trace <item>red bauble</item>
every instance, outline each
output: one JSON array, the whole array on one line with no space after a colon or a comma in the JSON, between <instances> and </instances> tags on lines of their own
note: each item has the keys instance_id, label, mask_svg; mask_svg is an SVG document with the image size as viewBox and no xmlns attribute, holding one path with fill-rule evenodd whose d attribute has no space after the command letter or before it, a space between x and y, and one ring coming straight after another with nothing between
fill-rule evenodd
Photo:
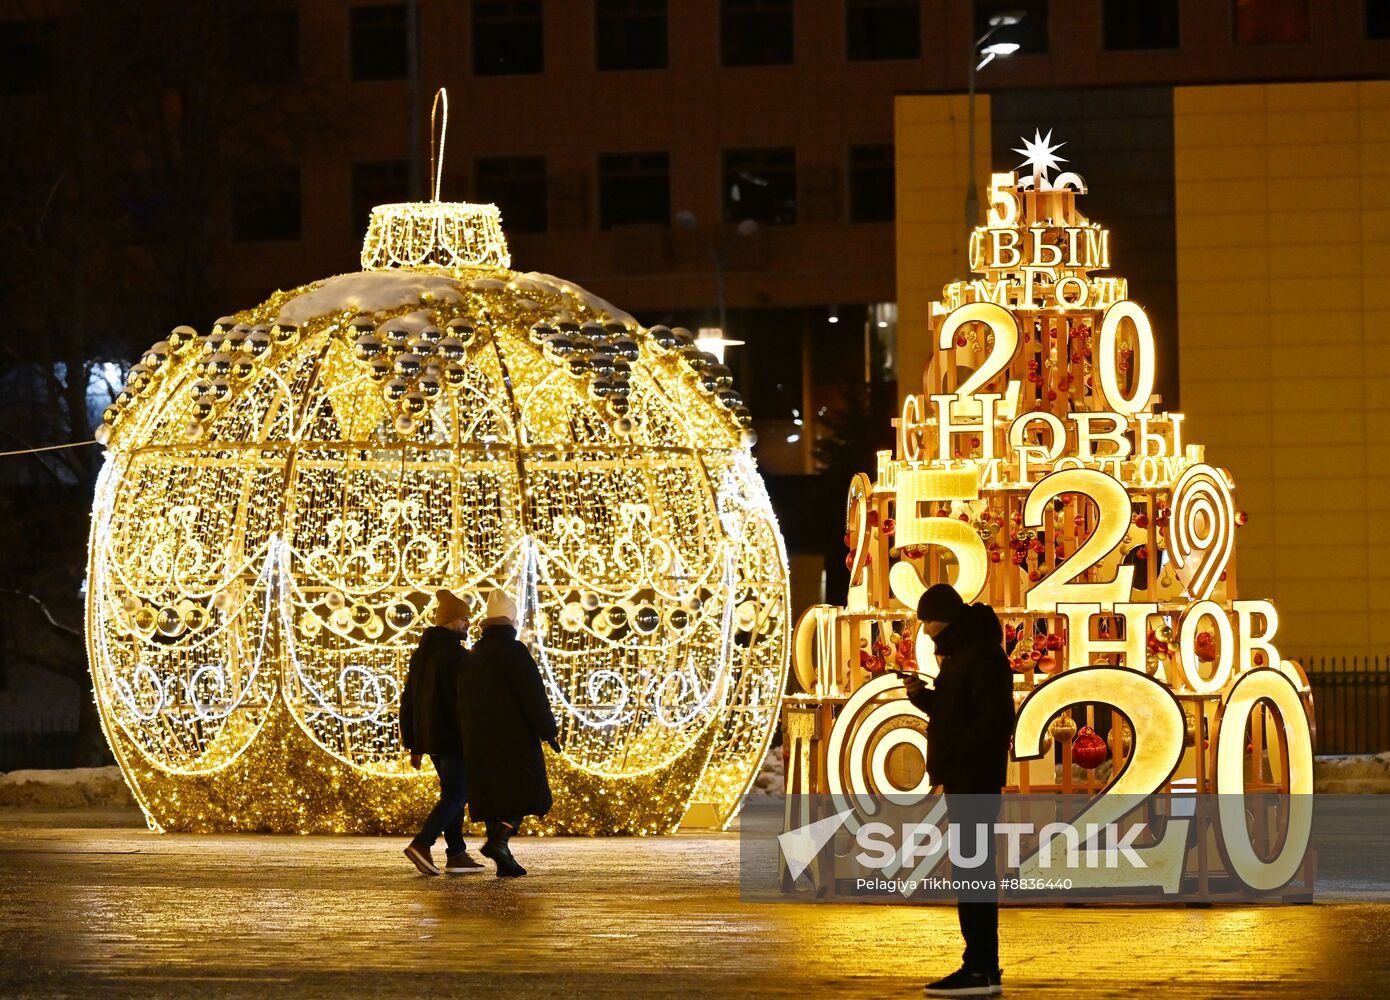
<instances>
[{"instance_id":1,"label":"red bauble","mask_svg":"<svg viewBox=\"0 0 1390 1000\"><path fill-rule=\"evenodd\" d=\"M1105 741L1090 727L1083 726L1078 731L1072 743L1072 757L1074 762L1083 768L1088 770L1096 768L1106 760L1109 752Z\"/></svg>"},{"instance_id":2,"label":"red bauble","mask_svg":"<svg viewBox=\"0 0 1390 1000\"><path fill-rule=\"evenodd\" d=\"M882 529L883 534L890 537L894 535L896 530L896 526L895 519L891 518L887 518L883 522Z\"/></svg>"}]
</instances>

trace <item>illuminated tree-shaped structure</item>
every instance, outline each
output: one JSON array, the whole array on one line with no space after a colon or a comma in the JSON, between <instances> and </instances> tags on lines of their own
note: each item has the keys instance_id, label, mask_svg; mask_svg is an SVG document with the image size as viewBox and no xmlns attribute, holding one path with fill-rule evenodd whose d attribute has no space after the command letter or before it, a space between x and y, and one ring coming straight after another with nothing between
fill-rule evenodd
<instances>
[{"instance_id":1,"label":"illuminated tree-shaped structure","mask_svg":"<svg viewBox=\"0 0 1390 1000\"><path fill-rule=\"evenodd\" d=\"M496 207L438 202L377 207L363 248L363 270L281 293L198 334L183 326L148 350L105 420L107 455L93 508L88 599L90 657L105 733L151 825L167 830L400 831L416 823L434 795L433 775L412 773L400 743L396 708L404 672L439 586L456 590L478 609L494 587L513 592L560 723L564 751L549 762L558 804L539 829L561 832L669 832L696 803L705 822L727 823L765 755L783 689L788 633L786 555L750 450L749 418L725 368L680 329L641 328L631 317L573 284L547 275L513 272Z\"/></svg>"},{"instance_id":2,"label":"illuminated tree-shaped structure","mask_svg":"<svg viewBox=\"0 0 1390 1000\"><path fill-rule=\"evenodd\" d=\"M934 670L930 639L916 627L912 612L927 585L950 581L967 601L988 601L1002 618L1019 707L1007 788L1014 791L1093 793L1098 811L1113 807L1105 797L1171 791L1294 793L1292 813L1250 832L1268 851L1250 846L1242 808L1224 818L1218 851L1185 857L1172 837L1161 877L1230 875L1260 890L1282 889L1300 872L1307 891L1308 800L1312 789L1311 696L1300 666L1281 658L1276 646L1277 613L1268 600L1237 600L1234 537L1245 516L1235 508L1233 479L1183 438L1182 414L1154 409L1155 351L1150 323L1122 277L1109 277L1110 234L1076 208L1085 183L1072 172L1049 178L1052 146L1041 140L1025 145L1032 175L993 174L988 223L970 235L971 278L949 284L931 313L932 356L896 421L896 449L880 453L875 478L860 474L850 486L846 523L850 585L845 606L813 606L795 629L793 664L802 692L786 699L790 792L830 792L842 806L871 793L926 794L932 781L923 769L929 722L906 702L896 670Z\"/></svg>"}]
</instances>

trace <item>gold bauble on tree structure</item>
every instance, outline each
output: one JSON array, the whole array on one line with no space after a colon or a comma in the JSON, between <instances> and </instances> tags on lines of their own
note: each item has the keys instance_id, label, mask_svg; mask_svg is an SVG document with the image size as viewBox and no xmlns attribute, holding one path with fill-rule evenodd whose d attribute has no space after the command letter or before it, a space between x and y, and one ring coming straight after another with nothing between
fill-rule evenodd
<instances>
[{"instance_id":1,"label":"gold bauble on tree structure","mask_svg":"<svg viewBox=\"0 0 1390 1000\"><path fill-rule=\"evenodd\" d=\"M727 386L727 372L682 330L648 327L566 280L513 270L495 206L432 202L375 208L362 253L363 270L277 294L198 335L182 326L148 350L101 431L107 448L93 509L88 590L88 647L102 721L115 756L154 829L401 832L417 823L437 793L432 772L413 773L399 739L398 700L410 654L432 614L432 593L448 586L479 610L492 588L507 588L522 610L521 636L535 654L560 726L564 753L549 758L556 807L535 830L583 833L672 831L687 814L718 825L730 820L767 751L786 674L788 585L783 541L749 450L748 412Z\"/></svg>"}]
</instances>

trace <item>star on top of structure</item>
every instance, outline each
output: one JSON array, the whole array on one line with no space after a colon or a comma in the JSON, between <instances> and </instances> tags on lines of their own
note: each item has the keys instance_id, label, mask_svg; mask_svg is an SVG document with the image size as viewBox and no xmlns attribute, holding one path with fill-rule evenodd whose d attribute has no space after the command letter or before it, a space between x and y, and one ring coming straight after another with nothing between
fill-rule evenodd
<instances>
[{"instance_id":1,"label":"star on top of structure","mask_svg":"<svg viewBox=\"0 0 1390 1000\"><path fill-rule=\"evenodd\" d=\"M1033 173L1046 179L1049 170L1058 169L1061 163L1069 162L1064 158L1059 157L1054 154L1066 142L1060 141L1053 146L1051 129L1045 138L1036 128L1034 140L1028 140L1025 135L1021 139L1025 148L1011 150L1025 157L1022 166L1029 167Z\"/></svg>"}]
</instances>

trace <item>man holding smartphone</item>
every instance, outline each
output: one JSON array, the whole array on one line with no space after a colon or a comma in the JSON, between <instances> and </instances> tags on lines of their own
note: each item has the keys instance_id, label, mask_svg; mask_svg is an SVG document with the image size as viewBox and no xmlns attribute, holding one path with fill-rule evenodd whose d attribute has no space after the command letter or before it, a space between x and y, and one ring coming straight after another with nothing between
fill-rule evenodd
<instances>
[{"instance_id":1,"label":"man holding smartphone","mask_svg":"<svg viewBox=\"0 0 1390 1000\"><path fill-rule=\"evenodd\" d=\"M962 852L971 858L979 855L974 837L984 834L986 843L981 866L954 870L955 879L996 880L994 824L998 819L1015 716L1012 675L998 618L989 604L966 605L952 585L936 584L926 591L918 602L917 617L924 630L933 637L940 666L933 688L913 674L905 678L906 693L913 705L928 715L927 770L933 782L943 787L950 819L959 831ZM927 995L946 996L989 995L1003 993L998 951L998 890L986 894L958 892L959 923L966 943L961 969L925 987Z\"/></svg>"}]
</instances>

